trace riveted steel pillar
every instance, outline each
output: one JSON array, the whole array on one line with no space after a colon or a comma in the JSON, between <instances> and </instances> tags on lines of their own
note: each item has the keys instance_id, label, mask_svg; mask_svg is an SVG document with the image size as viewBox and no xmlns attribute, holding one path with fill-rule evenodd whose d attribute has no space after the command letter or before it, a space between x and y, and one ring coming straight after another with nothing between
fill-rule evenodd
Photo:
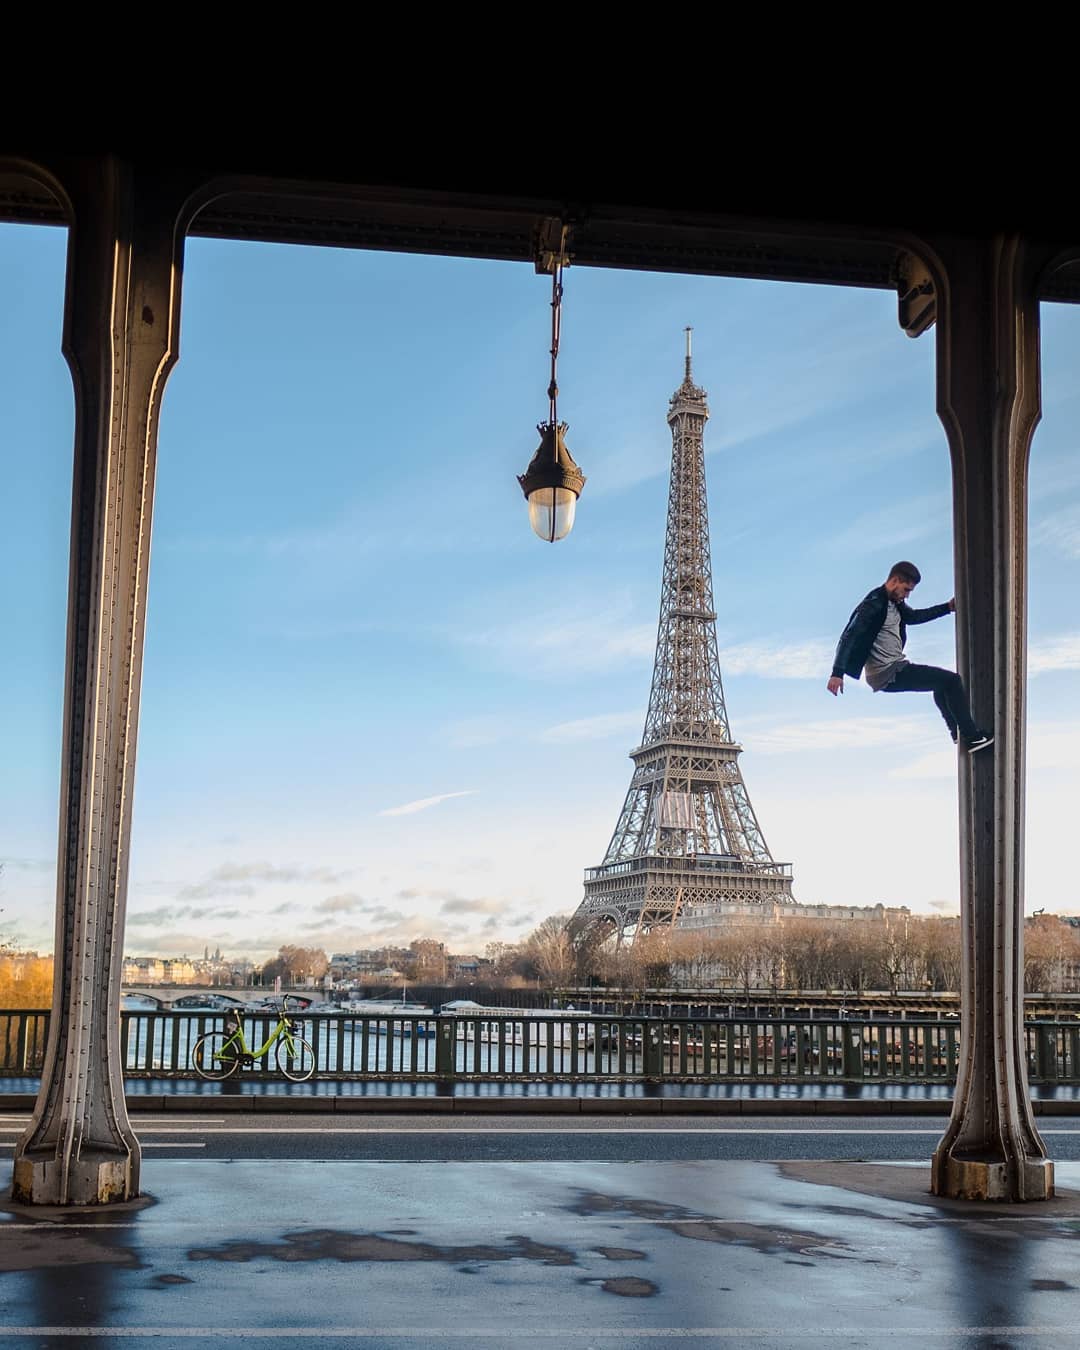
<instances>
[{"instance_id":1,"label":"riveted steel pillar","mask_svg":"<svg viewBox=\"0 0 1080 1350\"><path fill-rule=\"evenodd\" d=\"M932 1162L932 1191L959 1198L1020 1201L1052 1197L1055 1173L1032 1117L1023 1034L1023 866L1026 663L1027 476L1030 441L1040 413L1038 273L1043 262L1020 237L999 237L939 244L938 410L948 435L953 465L958 658L977 723L994 731L994 746L975 755L960 754L961 967L961 1047L952 1118Z\"/></svg>"},{"instance_id":2,"label":"riveted steel pillar","mask_svg":"<svg viewBox=\"0 0 1080 1350\"><path fill-rule=\"evenodd\" d=\"M176 196L112 156L72 160L64 186L71 214L64 338L75 394L75 448L60 817L54 999L42 1084L30 1125L15 1151L13 1196L22 1203L65 1206L128 1200L139 1193L140 1148L127 1119L119 1047L119 1010L128 862L158 418L164 381L177 355L182 240Z\"/></svg>"}]
</instances>

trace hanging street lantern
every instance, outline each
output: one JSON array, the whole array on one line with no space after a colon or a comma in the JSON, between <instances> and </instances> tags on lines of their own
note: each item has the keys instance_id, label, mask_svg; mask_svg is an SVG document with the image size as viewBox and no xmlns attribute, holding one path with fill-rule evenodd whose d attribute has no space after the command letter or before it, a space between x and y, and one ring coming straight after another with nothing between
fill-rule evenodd
<instances>
[{"instance_id":1,"label":"hanging street lantern","mask_svg":"<svg viewBox=\"0 0 1080 1350\"><path fill-rule=\"evenodd\" d=\"M568 452L563 438L568 425L552 420L538 425L541 442L525 474L517 477L528 502L530 525L539 538L552 542L564 538L573 526L577 501L586 479Z\"/></svg>"},{"instance_id":2,"label":"hanging street lantern","mask_svg":"<svg viewBox=\"0 0 1080 1350\"><path fill-rule=\"evenodd\" d=\"M552 276L552 334L548 421L538 424L541 441L525 473L517 477L528 503L530 525L537 536L549 542L554 542L565 537L573 526L577 501L586 480L567 449L564 437L569 425L558 420L556 367L560 341L563 267L568 265L567 243L568 227L559 222L545 222L547 239L542 235L537 257L537 271L550 271Z\"/></svg>"}]
</instances>

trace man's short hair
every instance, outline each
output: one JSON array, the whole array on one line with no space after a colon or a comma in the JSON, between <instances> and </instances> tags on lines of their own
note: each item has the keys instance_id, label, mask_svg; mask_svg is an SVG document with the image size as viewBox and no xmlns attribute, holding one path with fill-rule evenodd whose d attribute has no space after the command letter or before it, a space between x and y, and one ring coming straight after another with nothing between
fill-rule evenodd
<instances>
[{"instance_id":1,"label":"man's short hair","mask_svg":"<svg viewBox=\"0 0 1080 1350\"><path fill-rule=\"evenodd\" d=\"M888 579L895 577L915 585L921 581L921 574L916 566L909 561L898 561L891 568Z\"/></svg>"}]
</instances>

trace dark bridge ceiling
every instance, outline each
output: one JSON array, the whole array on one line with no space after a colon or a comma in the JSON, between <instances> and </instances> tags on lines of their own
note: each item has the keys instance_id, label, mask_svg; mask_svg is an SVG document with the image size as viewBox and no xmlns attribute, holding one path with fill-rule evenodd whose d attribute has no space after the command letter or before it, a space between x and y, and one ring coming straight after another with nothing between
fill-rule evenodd
<instances>
[{"instance_id":1,"label":"dark bridge ceiling","mask_svg":"<svg viewBox=\"0 0 1080 1350\"><path fill-rule=\"evenodd\" d=\"M191 224L192 235L532 261L538 221L553 215L573 222L572 258L578 264L893 288L905 236L942 232L977 235L1015 229L1068 247L1080 245L1080 227L1071 217L1028 197L954 201L926 195L915 205L903 184L887 190L789 179L769 187L725 173L650 178L646 175L577 177L465 168L451 180L445 173L364 174L364 165L346 160L249 155L222 162L212 157L194 162L155 160L155 169L193 184L212 183L213 195ZM0 172L0 220L64 224L63 214L51 195L28 178ZM1043 290L1047 298L1080 301L1079 263L1058 270Z\"/></svg>"}]
</instances>

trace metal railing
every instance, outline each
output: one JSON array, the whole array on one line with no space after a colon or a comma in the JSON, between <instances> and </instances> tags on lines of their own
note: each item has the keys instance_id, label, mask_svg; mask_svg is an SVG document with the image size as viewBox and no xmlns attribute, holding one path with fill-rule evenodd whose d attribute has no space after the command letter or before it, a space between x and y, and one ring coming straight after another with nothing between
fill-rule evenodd
<instances>
[{"instance_id":1,"label":"metal railing","mask_svg":"<svg viewBox=\"0 0 1080 1350\"><path fill-rule=\"evenodd\" d=\"M425 1015L414 1014L293 1014L316 1053L316 1076L331 1079L545 1081L862 1081L953 1082L961 1043L958 1019L878 1019L854 1022L844 1019L746 1018L676 1019L579 1014L571 1011L534 1014L509 1009L504 1013ZM207 1031L224 1030L225 1014L201 1012L123 1011L119 1044L127 1077L195 1077L190 1054L195 1041ZM1030 1080L1034 1083L1080 1083L1080 1021L1029 1021L1024 1028ZM48 1011L0 1011L0 1077L33 1076L42 1071L48 1028ZM244 1016L248 1044L262 1044L273 1029L277 1014L259 1012ZM264 1057L243 1073L276 1077L275 1065Z\"/></svg>"}]
</instances>

